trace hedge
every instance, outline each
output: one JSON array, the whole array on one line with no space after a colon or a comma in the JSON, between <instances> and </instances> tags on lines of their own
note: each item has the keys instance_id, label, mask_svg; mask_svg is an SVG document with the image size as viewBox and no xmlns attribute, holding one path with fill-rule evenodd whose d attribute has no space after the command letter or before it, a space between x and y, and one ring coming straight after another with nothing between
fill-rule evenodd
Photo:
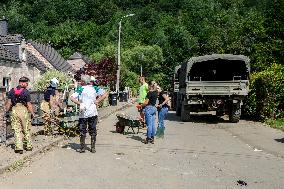
<instances>
[{"instance_id":1,"label":"hedge","mask_svg":"<svg viewBox=\"0 0 284 189\"><path fill-rule=\"evenodd\" d=\"M251 75L250 90L248 98L245 101L245 107L244 105L245 114L260 120L284 118L284 81L283 83L284 77L284 66L279 64L272 64L270 67L263 71L254 73Z\"/></svg>"}]
</instances>

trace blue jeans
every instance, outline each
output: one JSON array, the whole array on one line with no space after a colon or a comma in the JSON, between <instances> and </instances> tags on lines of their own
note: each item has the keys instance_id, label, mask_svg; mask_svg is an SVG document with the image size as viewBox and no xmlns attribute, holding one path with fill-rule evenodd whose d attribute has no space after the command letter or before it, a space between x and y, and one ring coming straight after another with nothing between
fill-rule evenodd
<instances>
[{"instance_id":1,"label":"blue jeans","mask_svg":"<svg viewBox=\"0 0 284 189\"><path fill-rule=\"evenodd\" d=\"M162 108L158 110L158 115L159 123L158 127L161 128L165 128L164 124L164 120L166 115L168 112L168 108L166 107L162 107Z\"/></svg>"},{"instance_id":2,"label":"blue jeans","mask_svg":"<svg viewBox=\"0 0 284 189\"><path fill-rule=\"evenodd\" d=\"M152 138L154 137L156 132L155 121L155 117L157 110L155 106L147 105L149 106L146 106L144 111L145 113L145 119L147 127L147 138Z\"/></svg>"}]
</instances>

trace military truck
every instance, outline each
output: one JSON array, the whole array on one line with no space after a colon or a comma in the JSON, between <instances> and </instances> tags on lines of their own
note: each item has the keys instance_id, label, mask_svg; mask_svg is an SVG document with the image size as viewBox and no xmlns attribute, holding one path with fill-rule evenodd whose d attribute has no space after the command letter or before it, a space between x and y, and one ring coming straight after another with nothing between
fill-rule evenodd
<instances>
[{"instance_id":1,"label":"military truck","mask_svg":"<svg viewBox=\"0 0 284 189\"><path fill-rule=\"evenodd\" d=\"M177 99L179 88L179 71L181 67L181 65L175 67L175 71L173 76L173 80L172 87L173 91L171 99L171 104L172 102L171 106L173 111L174 110L175 112L177 105Z\"/></svg>"},{"instance_id":2,"label":"military truck","mask_svg":"<svg viewBox=\"0 0 284 189\"><path fill-rule=\"evenodd\" d=\"M229 121L235 123L239 121L241 114L242 101L248 94L248 90L250 69L249 58L243 55L221 54L214 54L212 55L208 55L190 58L190 59L182 64L179 73L179 87L177 107L177 115L180 107L181 121L190 121L191 114L195 112L216 112L217 117L225 114L229 114Z\"/></svg>"}]
</instances>

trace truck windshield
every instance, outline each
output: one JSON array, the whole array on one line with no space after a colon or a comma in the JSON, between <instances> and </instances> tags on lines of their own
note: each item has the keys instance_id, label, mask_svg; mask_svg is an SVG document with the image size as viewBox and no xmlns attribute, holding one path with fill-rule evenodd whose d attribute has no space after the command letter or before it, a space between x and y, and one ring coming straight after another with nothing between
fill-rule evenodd
<instances>
[{"instance_id":1,"label":"truck windshield","mask_svg":"<svg viewBox=\"0 0 284 189\"><path fill-rule=\"evenodd\" d=\"M211 60L199 62L194 63L192 66L188 76L189 76L188 80L195 81L222 81L243 80L247 80L249 75L245 62L240 60L233 60L218 59L214 60Z\"/></svg>"}]
</instances>

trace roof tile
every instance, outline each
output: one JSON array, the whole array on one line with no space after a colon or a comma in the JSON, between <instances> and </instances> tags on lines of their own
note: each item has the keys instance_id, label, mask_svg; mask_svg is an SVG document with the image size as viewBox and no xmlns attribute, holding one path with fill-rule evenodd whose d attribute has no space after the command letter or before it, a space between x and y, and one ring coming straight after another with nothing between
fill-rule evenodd
<instances>
[{"instance_id":1,"label":"roof tile","mask_svg":"<svg viewBox=\"0 0 284 189\"><path fill-rule=\"evenodd\" d=\"M18 56L10 51L2 45L0 45L0 59L15 61L19 62L20 61Z\"/></svg>"},{"instance_id":2,"label":"roof tile","mask_svg":"<svg viewBox=\"0 0 284 189\"><path fill-rule=\"evenodd\" d=\"M71 72L75 71L69 63L53 48L51 46L42 44L34 41L30 41L30 42L35 49L41 53L44 57L46 59L51 63L54 68L60 71L67 72L71 71Z\"/></svg>"}]
</instances>

